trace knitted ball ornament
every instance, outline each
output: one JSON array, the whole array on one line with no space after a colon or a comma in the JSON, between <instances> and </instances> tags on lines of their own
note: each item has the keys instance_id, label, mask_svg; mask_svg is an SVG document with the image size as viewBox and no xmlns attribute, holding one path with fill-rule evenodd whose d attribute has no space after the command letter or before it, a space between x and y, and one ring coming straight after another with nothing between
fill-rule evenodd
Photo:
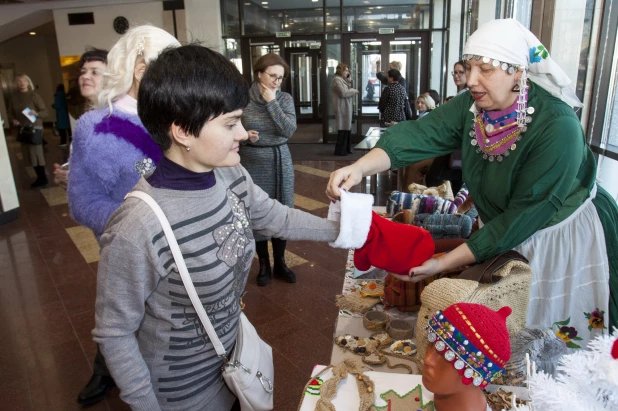
<instances>
[{"instance_id":1,"label":"knitted ball ornament","mask_svg":"<svg viewBox=\"0 0 618 411\"><path fill-rule=\"evenodd\" d=\"M443 311L437 311L427 325L429 342L434 343L437 351L444 354L445 359L453 364L455 368L462 376L462 381L466 386L471 383L482 388L491 383L503 373L505 364L511 357L510 339L506 324L506 320L512 311L510 307L503 307L496 312L485 306L479 304L463 303L458 303L450 306Z\"/></svg>"}]
</instances>

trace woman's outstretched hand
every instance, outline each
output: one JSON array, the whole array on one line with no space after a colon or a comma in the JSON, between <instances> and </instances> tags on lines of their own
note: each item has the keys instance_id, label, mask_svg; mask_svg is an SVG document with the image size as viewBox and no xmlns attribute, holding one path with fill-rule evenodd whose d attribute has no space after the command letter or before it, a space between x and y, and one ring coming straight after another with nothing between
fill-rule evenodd
<instances>
[{"instance_id":1,"label":"woman's outstretched hand","mask_svg":"<svg viewBox=\"0 0 618 411\"><path fill-rule=\"evenodd\" d=\"M432 258L424 262L421 266L411 268L408 275L404 275L390 274L394 277L398 279L403 281L414 282L418 282L432 276L438 274L443 271L439 259L435 258Z\"/></svg>"},{"instance_id":2,"label":"woman's outstretched hand","mask_svg":"<svg viewBox=\"0 0 618 411\"><path fill-rule=\"evenodd\" d=\"M330 200L335 201L339 199L341 195L340 193L340 189L348 190L361 182L363 176L362 173L354 163L352 165L344 167L335 171L330 175L330 179L328 183L326 193Z\"/></svg>"}]
</instances>

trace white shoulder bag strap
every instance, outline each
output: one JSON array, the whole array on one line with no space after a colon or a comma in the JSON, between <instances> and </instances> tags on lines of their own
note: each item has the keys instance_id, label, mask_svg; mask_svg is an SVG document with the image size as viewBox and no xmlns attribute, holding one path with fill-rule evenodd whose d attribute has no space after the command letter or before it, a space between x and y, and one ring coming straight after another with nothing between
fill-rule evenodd
<instances>
[{"instance_id":1,"label":"white shoulder bag strap","mask_svg":"<svg viewBox=\"0 0 618 411\"><path fill-rule=\"evenodd\" d=\"M159 220L164 232L175 261L178 270L189 297L204 328L213 345L218 356L224 360L224 364L228 362L227 353L223 345L218 337L198 296L192 281L176 239L172 229L163 211L153 198L147 193L140 191L134 191L127 194L124 198L133 197L138 198L142 200L150 206Z\"/></svg>"}]
</instances>

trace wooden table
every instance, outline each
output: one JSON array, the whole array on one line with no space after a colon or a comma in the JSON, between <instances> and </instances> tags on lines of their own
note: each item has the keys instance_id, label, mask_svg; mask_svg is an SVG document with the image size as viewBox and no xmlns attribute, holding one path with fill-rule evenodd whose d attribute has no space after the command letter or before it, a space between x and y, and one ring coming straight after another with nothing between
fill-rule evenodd
<instances>
[{"instance_id":1,"label":"wooden table","mask_svg":"<svg viewBox=\"0 0 618 411\"><path fill-rule=\"evenodd\" d=\"M340 313L337 319L336 328L333 338L342 335L349 335L363 337L369 337L372 332L364 328L362 315L340 311ZM362 277L355 279L353 277L354 270L353 261L353 251L350 250L346 267L345 277L342 294L348 293L351 287L360 286L360 283L366 279ZM336 365L344 359L349 358L360 360L360 356L356 355L334 343L331 354L331 364ZM388 311L390 319L404 319L416 324L417 312L403 313L394 308ZM391 365L403 363L413 368L414 373L418 374L418 367L414 361L402 359L397 357L387 356ZM373 366L375 371L394 373L408 373L404 368L389 369L386 365ZM371 278L385 278L386 272L382 270L375 270L367 274ZM384 212L386 207L372 207L375 212ZM373 308L383 310L383 305L381 304Z\"/></svg>"}]
</instances>

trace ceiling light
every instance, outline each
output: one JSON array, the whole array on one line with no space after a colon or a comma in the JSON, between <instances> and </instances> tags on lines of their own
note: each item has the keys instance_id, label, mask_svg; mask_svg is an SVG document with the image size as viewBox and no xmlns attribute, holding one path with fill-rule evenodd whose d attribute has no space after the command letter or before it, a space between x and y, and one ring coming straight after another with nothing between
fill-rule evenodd
<instances>
[{"instance_id":1,"label":"ceiling light","mask_svg":"<svg viewBox=\"0 0 618 411\"><path fill-rule=\"evenodd\" d=\"M313 2L317 2L320 0L310 0Z\"/></svg>"},{"instance_id":2,"label":"ceiling light","mask_svg":"<svg viewBox=\"0 0 618 411\"><path fill-rule=\"evenodd\" d=\"M28 33L32 36L36 35L36 32L32 31Z\"/></svg>"},{"instance_id":3,"label":"ceiling light","mask_svg":"<svg viewBox=\"0 0 618 411\"><path fill-rule=\"evenodd\" d=\"M262 1L261 4L264 5L268 4L268 1Z\"/></svg>"},{"instance_id":4,"label":"ceiling light","mask_svg":"<svg viewBox=\"0 0 618 411\"><path fill-rule=\"evenodd\" d=\"M252 4L249 2L244 3L245 6L249 6Z\"/></svg>"},{"instance_id":5,"label":"ceiling light","mask_svg":"<svg viewBox=\"0 0 618 411\"><path fill-rule=\"evenodd\" d=\"M383 7L381 6L377 6L376 9L380 9Z\"/></svg>"}]
</instances>

